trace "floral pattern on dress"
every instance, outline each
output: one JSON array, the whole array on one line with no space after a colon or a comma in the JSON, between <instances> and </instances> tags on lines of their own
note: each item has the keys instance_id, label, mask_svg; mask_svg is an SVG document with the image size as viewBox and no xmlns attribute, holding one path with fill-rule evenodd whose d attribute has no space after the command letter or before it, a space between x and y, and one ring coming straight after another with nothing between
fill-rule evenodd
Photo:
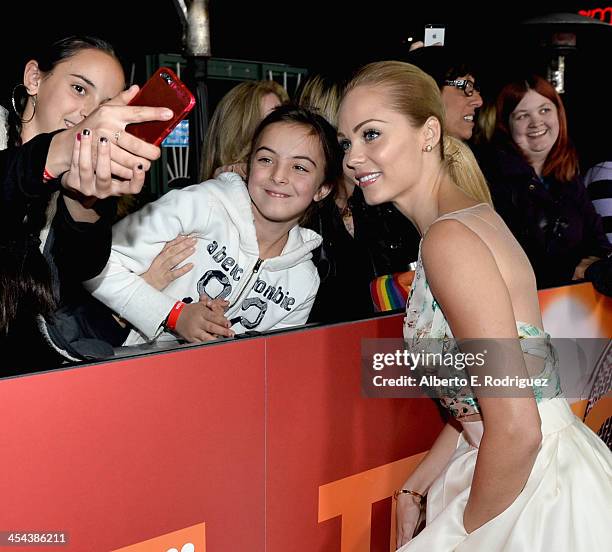
<instances>
[{"instance_id":1,"label":"floral pattern on dress","mask_svg":"<svg viewBox=\"0 0 612 552\"><path fill-rule=\"evenodd\" d=\"M426 279L421 257L421 248L419 244L419 252L416 269L406 308L406 315L404 319L403 332L406 347L412 351L425 351L433 353L451 353L458 350L449 326L440 306L433 296ZM541 387L533 387L534 396L537 402L561 395L557 355L550 341L550 336L541 329L529 324L517 321L517 331L523 353L534 355L544 360L544 367L541 373L533 377L547 382ZM480 413L478 401L472 388L468 386L436 387L437 398L446 409L456 418ZM424 369L425 375L439 372L439 367L434 370Z\"/></svg>"}]
</instances>

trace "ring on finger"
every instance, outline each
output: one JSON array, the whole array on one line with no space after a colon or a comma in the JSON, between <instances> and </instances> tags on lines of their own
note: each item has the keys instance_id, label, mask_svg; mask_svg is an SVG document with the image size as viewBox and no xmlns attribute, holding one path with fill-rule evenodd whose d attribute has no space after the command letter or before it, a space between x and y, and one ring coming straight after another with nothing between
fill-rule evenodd
<instances>
[{"instance_id":1,"label":"ring on finger","mask_svg":"<svg viewBox=\"0 0 612 552\"><path fill-rule=\"evenodd\" d=\"M121 130L114 132L113 137L114 140L117 145L121 134Z\"/></svg>"}]
</instances>

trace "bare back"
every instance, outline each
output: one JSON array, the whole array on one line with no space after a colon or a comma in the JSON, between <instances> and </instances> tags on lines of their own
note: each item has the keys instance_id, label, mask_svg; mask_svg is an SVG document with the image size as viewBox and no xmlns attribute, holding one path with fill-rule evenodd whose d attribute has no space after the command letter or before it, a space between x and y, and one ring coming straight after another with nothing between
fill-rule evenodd
<instances>
[{"instance_id":1,"label":"bare back","mask_svg":"<svg viewBox=\"0 0 612 552\"><path fill-rule=\"evenodd\" d=\"M480 237L492 253L502 277L508 289L514 313L516 320L541 328L543 327L538 299L536 282L534 273L527 256L513 235L499 215L486 202L474 206L449 213L440 217L436 221L451 219L459 221Z\"/></svg>"}]
</instances>

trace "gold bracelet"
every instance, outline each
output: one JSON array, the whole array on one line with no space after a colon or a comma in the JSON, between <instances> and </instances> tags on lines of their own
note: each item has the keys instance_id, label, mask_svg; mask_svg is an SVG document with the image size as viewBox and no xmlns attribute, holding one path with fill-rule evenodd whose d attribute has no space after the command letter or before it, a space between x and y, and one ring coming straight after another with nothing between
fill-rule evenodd
<instances>
[{"instance_id":1,"label":"gold bracelet","mask_svg":"<svg viewBox=\"0 0 612 552\"><path fill-rule=\"evenodd\" d=\"M404 494L408 494L414 497L417 503L421 504L424 499L424 496L418 492L406 489L398 489L400 490L396 490L393 494L393 498L396 500L400 495Z\"/></svg>"}]
</instances>

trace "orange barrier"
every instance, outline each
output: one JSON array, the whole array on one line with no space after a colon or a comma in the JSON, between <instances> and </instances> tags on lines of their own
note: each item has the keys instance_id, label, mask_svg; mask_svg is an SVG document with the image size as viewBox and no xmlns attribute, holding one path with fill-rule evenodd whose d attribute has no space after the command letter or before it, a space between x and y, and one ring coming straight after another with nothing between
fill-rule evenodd
<instances>
[{"instance_id":1,"label":"orange barrier","mask_svg":"<svg viewBox=\"0 0 612 552\"><path fill-rule=\"evenodd\" d=\"M433 400L371 399L361 397L360 344L363 338L401 336L401 314L365 321L291 332L267 337L238 340L4 380L0 380L0 498L0 539L7 538L3 531L33 533L65 532L68 541L60 550L141 552L146 551L296 551L355 552L390 549L393 512L391 495L430 446L444 423ZM610 398L588 412L597 423L610 415ZM24 552L42 547L19 545Z\"/></svg>"}]
</instances>

